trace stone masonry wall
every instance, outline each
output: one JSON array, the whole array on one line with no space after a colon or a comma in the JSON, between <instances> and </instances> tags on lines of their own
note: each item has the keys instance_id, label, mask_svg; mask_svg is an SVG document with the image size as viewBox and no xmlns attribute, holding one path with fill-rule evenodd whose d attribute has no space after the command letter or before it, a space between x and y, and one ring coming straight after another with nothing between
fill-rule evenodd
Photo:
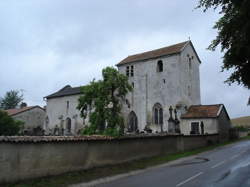
<instances>
[{"instance_id":1,"label":"stone masonry wall","mask_svg":"<svg viewBox=\"0 0 250 187\"><path fill-rule=\"evenodd\" d=\"M160 135L125 137L121 138L99 137L94 138L90 137L0 137L0 184L5 183L14 182L26 179L61 174L67 172L87 169L97 167L122 163L138 159L146 158L163 154L169 154L193 149L206 146L208 141L218 142L218 134L202 136L200 135L193 136L173 135Z\"/></svg>"}]
</instances>

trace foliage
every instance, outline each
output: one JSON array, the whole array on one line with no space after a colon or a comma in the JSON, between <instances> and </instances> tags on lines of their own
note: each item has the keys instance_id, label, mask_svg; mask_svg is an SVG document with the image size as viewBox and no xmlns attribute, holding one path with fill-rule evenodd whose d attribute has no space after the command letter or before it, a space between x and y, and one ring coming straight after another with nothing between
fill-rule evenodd
<instances>
[{"instance_id":1,"label":"foliage","mask_svg":"<svg viewBox=\"0 0 250 187\"><path fill-rule=\"evenodd\" d=\"M210 50L215 50L216 46L221 46L221 50L224 52L223 61L222 71L231 69L234 71L230 76L225 82L230 84L235 82L244 86L250 89L250 26L250 16L249 12L250 8L250 1L248 0L199 0L198 8L203 8L204 12L213 7L214 9L221 8L219 13L223 16L215 23L214 28L218 30L218 34L216 38L212 42L209 47Z\"/></svg>"},{"instance_id":2,"label":"foliage","mask_svg":"<svg viewBox=\"0 0 250 187\"><path fill-rule=\"evenodd\" d=\"M238 130L243 132L247 132L248 130L248 128L243 126L235 126L234 128Z\"/></svg>"},{"instance_id":3,"label":"foliage","mask_svg":"<svg viewBox=\"0 0 250 187\"><path fill-rule=\"evenodd\" d=\"M81 116L85 119L89 117L90 126L83 130L83 134L102 134L114 136L119 135L123 133L124 126L124 122L123 118L121 114L122 103L124 100L127 93L132 90L132 88L128 81L127 77L124 75L119 73L114 67L108 67L102 70L103 80L95 81L96 80L91 81L89 85L82 87L82 91L83 95L79 99L79 103L77 108L81 111Z\"/></svg>"},{"instance_id":4,"label":"foliage","mask_svg":"<svg viewBox=\"0 0 250 187\"><path fill-rule=\"evenodd\" d=\"M3 97L5 98L0 99L0 108L4 109L4 110L16 108L23 100L23 95L17 90L13 90L6 92L5 96Z\"/></svg>"},{"instance_id":5,"label":"foliage","mask_svg":"<svg viewBox=\"0 0 250 187\"><path fill-rule=\"evenodd\" d=\"M17 135L21 129L23 125L23 122L19 121L16 121L11 117L4 111L0 110L0 136L4 135L9 136L13 135Z\"/></svg>"}]
</instances>

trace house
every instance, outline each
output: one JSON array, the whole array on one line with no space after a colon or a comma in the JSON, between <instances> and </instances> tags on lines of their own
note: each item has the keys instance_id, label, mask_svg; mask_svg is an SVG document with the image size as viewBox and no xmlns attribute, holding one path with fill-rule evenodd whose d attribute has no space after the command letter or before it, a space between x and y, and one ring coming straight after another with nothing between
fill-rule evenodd
<instances>
[{"instance_id":1,"label":"house","mask_svg":"<svg viewBox=\"0 0 250 187\"><path fill-rule=\"evenodd\" d=\"M213 134L218 133L222 136L227 136L231 127L231 123L230 118L228 114L224 105L222 104L217 104L213 105L193 105L189 107L186 113L181 116L182 125L181 126L181 132L186 135L193 134Z\"/></svg>"},{"instance_id":2,"label":"house","mask_svg":"<svg viewBox=\"0 0 250 187\"><path fill-rule=\"evenodd\" d=\"M40 133L40 130L42 130L46 114L44 109L39 106L24 106L24 107L13 109L6 110L9 116L16 120L23 121L24 123L24 128L23 130L24 134L32 135L36 135L36 133Z\"/></svg>"},{"instance_id":3,"label":"house","mask_svg":"<svg viewBox=\"0 0 250 187\"><path fill-rule=\"evenodd\" d=\"M128 132L141 131L149 129L154 132L168 131L172 133L179 132L179 125L178 125L181 114L186 112L187 107L194 105L199 105L201 101L200 96L200 86L199 67L201 62L197 54L191 41L184 42L147 52L142 53L129 56L117 64L118 70L127 76L134 89L126 98L126 104L123 105L123 113L127 127Z\"/></svg>"},{"instance_id":4,"label":"house","mask_svg":"<svg viewBox=\"0 0 250 187\"><path fill-rule=\"evenodd\" d=\"M46 117L45 121L44 128L45 129L47 134L68 135L77 134L78 130L82 128L83 128L84 122L83 118L80 117L80 111L76 109L76 108L78 104L78 99L81 93L80 87L73 87L73 88L69 85L67 85L58 91L45 97L46 101Z\"/></svg>"}]
</instances>

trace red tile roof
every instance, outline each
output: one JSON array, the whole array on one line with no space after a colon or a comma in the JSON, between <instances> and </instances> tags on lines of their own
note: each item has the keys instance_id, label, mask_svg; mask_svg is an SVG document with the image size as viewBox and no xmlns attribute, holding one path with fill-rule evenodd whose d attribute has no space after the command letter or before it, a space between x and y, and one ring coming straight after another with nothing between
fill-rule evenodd
<instances>
[{"instance_id":1,"label":"red tile roof","mask_svg":"<svg viewBox=\"0 0 250 187\"><path fill-rule=\"evenodd\" d=\"M12 116L25 111L38 107L44 110L44 109L39 106L28 106L30 107L25 107L17 109L11 109L5 110L8 114L8 115Z\"/></svg>"},{"instance_id":2,"label":"red tile roof","mask_svg":"<svg viewBox=\"0 0 250 187\"><path fill-rule=\"evenodd\" d=\"M217 104L213 105L193 105L189 107L187 113L186 113L181 116L181 118L214 118L218 117L220 111L223 106L223 104Z\"/></svg>"},{"instance_id":3,"label":"red tile roof","mask_svg":"<svg viewBox=\"0 0 250 187\"><path fill-rule=\"evenodd\" d=\"M117 66L132 62L144 60L150 59L163 56L176 54L181 52L183 48L186 44L190 42L191 41L187 41L183 42L169 46L154 50L141 53L129 56L117 64Z\"/></svg>"}]
</instances>

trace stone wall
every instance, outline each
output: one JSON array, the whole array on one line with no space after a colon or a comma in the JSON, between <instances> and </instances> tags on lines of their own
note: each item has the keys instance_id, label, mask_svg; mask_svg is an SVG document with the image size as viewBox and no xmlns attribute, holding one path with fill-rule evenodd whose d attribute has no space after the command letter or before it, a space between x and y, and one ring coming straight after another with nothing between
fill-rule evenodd
<instances>
[{"instance_id":1,"label":"stone wall","mask_svg":"<svg viewBox=\"0 0 250 187\"><path fill-rule=\"evenodd\" d=\"M172 135L149 135L118 138L102 137L98 136L94 137L89 136L81 137L0 137L0 183L14 182L26 179L61 174L67 172L87 169L97 167L122 163L138 159L146 158L163 154L169 154L193 149L206 146L208 141L218 142L218 134L202 136L198 135L194 136Z\"/></svg>"}]
</instances>

